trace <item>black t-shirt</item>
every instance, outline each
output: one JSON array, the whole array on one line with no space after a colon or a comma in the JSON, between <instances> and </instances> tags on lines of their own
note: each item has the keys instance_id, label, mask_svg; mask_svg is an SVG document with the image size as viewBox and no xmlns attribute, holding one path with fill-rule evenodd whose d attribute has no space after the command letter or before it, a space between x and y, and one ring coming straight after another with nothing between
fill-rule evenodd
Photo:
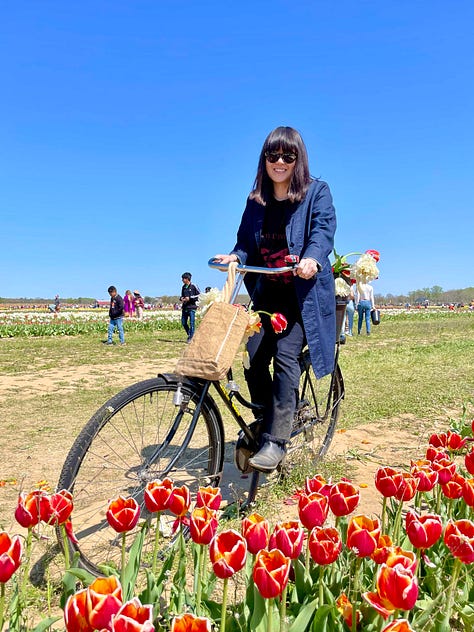
<instances>
[{"instance_id":1,"label":"black t-shirt","mask_svg":"<svg viewBox=\"0 0 474 632\"><path fill-rule=\"evenodd\" d=\"M289 250L286 235L286 226L291 216L291 212L294 205L287 200L282 201L272 200L266 206L261 236L260 251L263 266L271 268L286 266L285 257L289 254ZM287 318L292 312L300 313L293 281L294 277L292 271L278 275L262 275L257 286L254 302L257 307L265 308L269 311L281 311Z\"/></svg>"}]
</instances>

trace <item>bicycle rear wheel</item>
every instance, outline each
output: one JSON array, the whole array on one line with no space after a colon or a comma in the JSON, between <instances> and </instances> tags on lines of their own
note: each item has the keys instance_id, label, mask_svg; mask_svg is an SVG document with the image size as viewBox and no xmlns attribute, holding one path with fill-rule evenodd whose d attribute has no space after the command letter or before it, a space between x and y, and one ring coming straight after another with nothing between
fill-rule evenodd
<instances>
[{"instance_id":1,"label":"bicycle rear wheel","mask_svg":"<svg viewBox=\"0 0 474 632\"><path fill-rule=\"evenodd\" d=\"M194 494L199 485L218 485L223 464L223 431L221 418L212 398L205 396L193 431L192 426L193 416L202 394L202 386L186 381L182 386L183 403L178 406L173 402L178 384L171 376L151 379L133 385L114 396L95 413L76 439L65 461L58 484L58 489L68 489L73 493L74 505L72 524L78 544L69 543L72 552L79 551L81 566L95 573L100 572L98 565L104 563L118 566L120 562L121 538L108 524L106 514L109 501L121 495L135 498L141 507L141 518L150 517L143 502L143 492L148 481L170 477L176 486L187 485ZM131 545L136 535L136 530L126 535ZM149 533L149 543L145 542L145 552L155 535ZM161 524L162 529L172 526Z\"/></svg>"},{"instance_id":2,"label":"bicycle rear wheel","mask_svg":"<svg viewBox=\"0 0 474 632\"><path fill-rule=\"evenodd\" d=\"M311 363L308 350L304 350L301 359L302 374L300 384L300 399L294 422L291 441L289 448L290 453L304 447L306 451L310 451L312 460L315 462L326 454L333 438L338 420L340 403L344 397L344 388L342 375L339 365L336 364L333 373L318 379L315 375Z\"/></svg>"}]
</instances>

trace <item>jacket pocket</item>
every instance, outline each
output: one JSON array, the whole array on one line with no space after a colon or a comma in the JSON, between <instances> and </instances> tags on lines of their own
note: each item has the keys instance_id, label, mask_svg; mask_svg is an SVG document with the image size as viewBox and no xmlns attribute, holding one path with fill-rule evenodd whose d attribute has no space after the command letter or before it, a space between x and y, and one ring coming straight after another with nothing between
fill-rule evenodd
<instances>
[{"instance_id":1,"label":"jacket pocket","mask_svg":"<svg viewBox=\"0 0 474 632\"><path fill-rule=\"evenodd\" d=\"M322 316L329 316L335 314L335 285L331 269L329 272L325 272L318 274L316 287L320 312Z\"/></svg>"}]
</instances>

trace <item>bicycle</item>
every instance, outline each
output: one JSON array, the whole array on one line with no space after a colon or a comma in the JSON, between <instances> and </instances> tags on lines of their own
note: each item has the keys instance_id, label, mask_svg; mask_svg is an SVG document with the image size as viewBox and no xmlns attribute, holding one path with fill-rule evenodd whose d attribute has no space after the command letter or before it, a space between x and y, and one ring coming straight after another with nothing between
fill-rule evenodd
<instances>
[{"instance_id":1,"label":"bicycle","mask_svg":"<svg viewBox=\"0 0 474 632\"><path fill-rule=\"evenodd\" d=\"M134 497L141 504L141 517L148 518L143 499L144 488L149 481L170 477L176 486L186 484L194 494L199 486L219 486L222 479L225 459L225 430L221 411L210 391L214 390L239 429L238 437L234 447L235 464L242 474L239 484L234 485L234 491L245 508L255 500L261 474L248 467L248 458L258 450L258 420L247 423L236 405L242 406L258 416L259 408L243 396L230 368L227 375L227 383L161 373L157 377L133 384L111 398L91 417L75 440L67 456L60 475L58 489L67 489L73 493L74 503L72 521L77 543L70 542L71 553L78 552L80 565L93 573L99 573L99 563L113 563L119 561L121 540L108 524L105 514L109 501L119 495ZM335 359L333 373L318 380L312 369L308 349L304 350L299 358L301 369L300 395L288 451L289 456L304 445L313 451L315 461L325 455L334 435L341 401L344 397L343 377L338 363L339 339L337 335L335 343ZM263 274L276 274L292 270L295 264L273 269L239 265L231 303L236 300L244 275L248 272ZM228 267L210 259L209 267L224 270ZM171 528L162 515L159 528L165 532ZM343 311L339 316L338 333L343 319ZM128 535L132 541L137 533L132 532ZM155 535L149 534L150 544Z\"/></svg>"}]
</instances>

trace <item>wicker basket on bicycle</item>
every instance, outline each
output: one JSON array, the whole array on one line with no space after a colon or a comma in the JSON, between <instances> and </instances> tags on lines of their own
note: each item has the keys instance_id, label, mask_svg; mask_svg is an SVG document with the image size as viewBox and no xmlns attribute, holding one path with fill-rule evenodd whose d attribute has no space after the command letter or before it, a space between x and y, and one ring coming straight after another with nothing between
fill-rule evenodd
<instances>
[{"instance_id":1,"label":"wicker basket on bicycle","mask_svg":"<svg viewBox=\"0 0 474 632\"><path fill-rule=\"evenodd\" d=\"M182 375L215 381L223 379L231 366L244 337L249 320L249 315L243 308L229 303L235 282L236 269L237 263L229 264L227 280L222 291L222 302L215 302L209 307L190 342L184 350L175 370L178 375Z\"/></svg>"}]
</instances>

